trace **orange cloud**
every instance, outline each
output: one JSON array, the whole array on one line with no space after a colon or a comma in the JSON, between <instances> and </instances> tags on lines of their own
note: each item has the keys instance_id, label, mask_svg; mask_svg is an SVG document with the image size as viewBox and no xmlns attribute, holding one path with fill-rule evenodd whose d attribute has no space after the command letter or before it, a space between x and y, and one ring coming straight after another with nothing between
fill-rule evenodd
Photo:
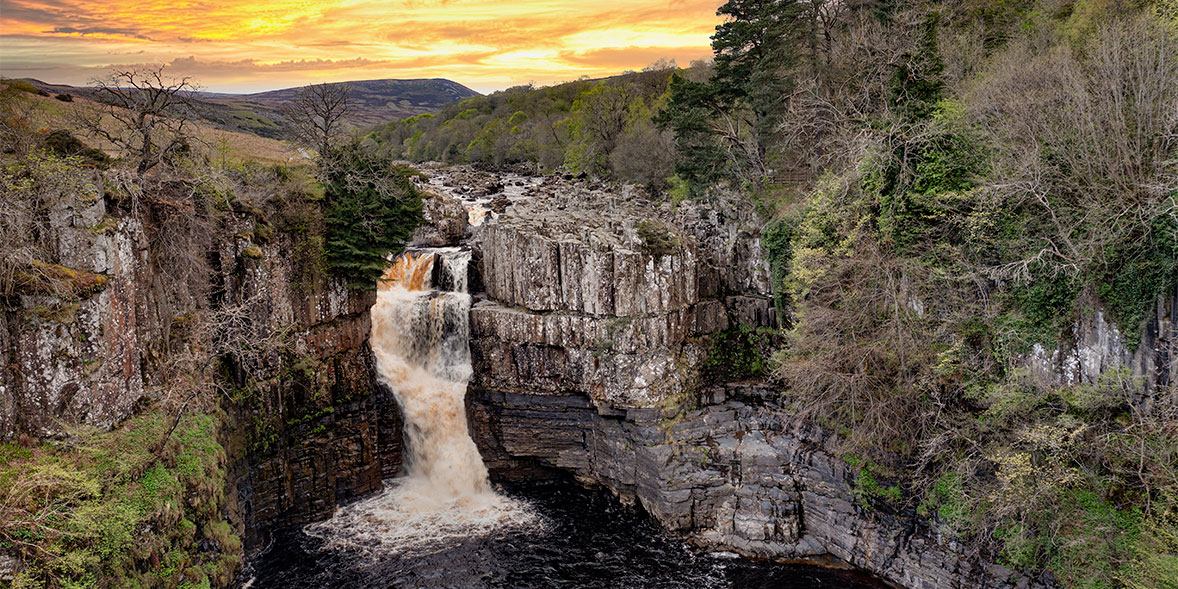
<instances>
[{"instance_id":1,"label":"orange cloud","mask_svg":"<svg viewBox=\"0 0 1178 589\"><path fill-rule=\"evenodd\" d=\"M715 13L719 0L634 0L625 4L560 0L533 0L507 3L489 0L0 0L0 74L80 85L113 65L168 62L181 74L196 77L208 90L249 91L297 85L309 82L382 77L447 77L484 91L527 82L550 83L584 76L599 77L639 68L663 56L684 63L709 54L709 37L719 20Z\"/></svg>"}]
</instances>

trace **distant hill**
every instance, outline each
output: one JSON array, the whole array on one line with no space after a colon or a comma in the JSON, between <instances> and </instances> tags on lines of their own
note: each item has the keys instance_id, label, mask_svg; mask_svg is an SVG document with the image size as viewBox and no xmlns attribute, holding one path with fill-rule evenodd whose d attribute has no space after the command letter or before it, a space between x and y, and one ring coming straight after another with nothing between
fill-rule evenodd
<instances>
[{"instance_id":1,"label":"distant hill","mask_svg":"<svg viewBox=\"0 0 1178 589\"><path fill-rule=\"evenodd\" d=\"M349 122L359 127L372 127L407 117L430 112L436 112L448 105L480 94L462 85L446 79L381 79L347 82L353 89L352 112ZM200 116L210 123L227 130L246 132L269 138L287 138L286 121L281 109L293 101L301 87L283 89L251 94L200 93L198 101ZM31 79L27 80L36 87L55 94L68 93L86 97L93 97L89 88L51 84Z\"/></svg>"}]
</instances>

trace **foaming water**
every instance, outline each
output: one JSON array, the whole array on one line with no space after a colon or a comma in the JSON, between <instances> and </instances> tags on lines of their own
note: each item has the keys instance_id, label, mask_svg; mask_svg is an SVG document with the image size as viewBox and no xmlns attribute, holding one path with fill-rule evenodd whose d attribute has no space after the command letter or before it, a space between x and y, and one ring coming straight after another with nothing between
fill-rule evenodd
<instances>
[{"instance_id":1,"label":"foaming water","mask_svg":"<svg viewBox=\"0 0 1178 589\"><path fill-rule=\"evenodd\" d=\"M327 546L389 553L422 547L449 538L483 535L503 528L537 525L538 519L527 504L497 494L490 485L487 470L468 431L464 399L471 372L468 323L471 297L466 291L470 252L453 247L403 254L384 275L372 313L371 345L376 359L378 377L393 391L405 423L405 476L389 481L379 494L344 507L330 520L307 526L306 534L323 540ZM432 286L437 274L438 290Z\"/></svg>"},{"instance_id":2,"label":"foaming water","mask_svg":"<svg viewBox=\"0 0 1178 589\"><path fill-rule=\"evenodd\" d=\"M545 522L543 526L500 528L484 535L449 538L414 550L385 553L378 559L365 550L346 547L327 549L320 538L308 536L303 529L278 532L268 550L247 564L244 578L252 580L254 589L320 589L326 586L341 589L435 588L488 589L597 589L603 587L633 589L882 589L886 586L861 573L738 558L731 554L699 552L663 531L658 524L639 509L623 506L607 492L582 488L571 480L534 481L507 491L533 504Z\"/></svg>"}]
</instances>

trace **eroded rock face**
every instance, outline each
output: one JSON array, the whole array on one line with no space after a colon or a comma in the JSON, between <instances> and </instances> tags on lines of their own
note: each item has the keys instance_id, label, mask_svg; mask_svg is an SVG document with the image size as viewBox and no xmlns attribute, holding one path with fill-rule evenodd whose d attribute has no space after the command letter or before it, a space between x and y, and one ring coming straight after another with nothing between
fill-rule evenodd
<instances>
[{"instance_id":1,"label":"eroded rock face","mask_svg":"<svg viewBox=\"0 0 1178 589\"><path fill-rule=\"evenodd\" d=\"M1142 394L1147 396L1178 381L1178 323L1178 284L1171 291L1158 296L1155 302L1153 315L1146 318L1144 327L1134 349L1130 350L1127 337L1107 316L1097 300L1088 300L1085 306L1093 310L1084 314L1070 329L1070 339L1057 348L1049 350L1038 344L1023 361L1037 377L1062 385L1099 382L1103 375L1123 371L1125 376L1142 382Z\"/></svg>"},{"instance_id":2,"label":"eroded rock face","mask_svg":"<svg viewBox=\"0 0 1178 589\"><path fill-rule=\"evenodd\" d=\"M547 179L515 193L512 205L479 228L474 242L479 278L485 290L471 309L472 349L476 367L473 387L539 394L581 393L599 405L614 407L647 407L697 391L712 342L707 336L737 326L751 328L776 326L765 261L754 236L758 230L755 219L733 203L669 205L650 202L636 195L626 198L587 186Z\"/></svg>"},{"instance_id":3,"label":"eroded rock face","mask_svg":"<svg viewBox=\"0 0 1178 589\"><path fill-rule=\"evenodd\" d=\"M138 405L159 393L158 371L184 342L185 329L202 311L241 305L256 338L279 337L281 345L243 366L214 364L225 385L227 424L221 431L229 456L230 500L225 507L249 549L260 546L270 529L327 517L339 502L379 488L383 478L396 472L400 465L401 424L396 405L377 382L368 340L374 291L349 290L343 282L300 267L294 255L301 237L268 231L269 239L258 238L263 220L243 210L222 219L200 272L185 280L170 274L168 262L134 219L113 217L97 194L60 201L49 219L55 242L53 272L97 288L68 290L69 282L52 294L32 288L19 296L18 306L0 311L0 357L5 359L0 377L0 440L23 434L37 438L62 436L76 424L107 428L129 417Z\"/></svg>"},{"instance_id":4,"label":"eroded rock face","mask_svg":"<svg viewBox=\"0 0 1178 589\"><path fill-rule=\"evenodd\" d=\"M681 533L700 546L760 557L806 558L832 556L905 587L921 589L1036 587L1043 586L1003 567L987 563L926 522L874 508L864 510L852 493L854 470L836 456L832 439L824 431L795 418L772 401L777 392L748 386L726 386L708 391L709 405L677 416L657 409L600 410L581 395L537 395L479 391L470 403L474 429L491 471L502 477L535 477L534 464L569 471L586 484L605 486L625 501L636 502L667 528Z\"/></svg>"},{"instance_id":5,"label":"eroded rock face","mask_svg":"<svg viewBox=\"0 0 1178 589\"><path fill-rule=\"evenodd\" d=\"M77 424L108 427L126 417L144 392L141 368L140 321L142 293L137 274L145 259L137 244L144 238L135 221L108 217L102 199L96 195L79 195L59 200L48 218L59 263L49 270L66 277L59 295L31 288L19 295L19 306L0 312L0 357L7 359L0 375L0 439L9 439L21 432L36 437L58 436L68 427ZM75 291L70 284L85 276L97 281L97 288Z\"/></svg>"},{"instance_id":6,"label":"eroded rock face","mask_svg":"<svg viewBox=\"0 0 1178 589\"><path fill-rule=\"evenodd\" d=\"M708 367L716 362L717 333L741 326L748 328L777 326L768 274L755 220L733 203L668 205L610 194L584 186L545 180L516 195L508 208L476 231L475 254L485 292L470 309L474 375L469 401L472 429L491 471L499 477L531 478L555 469L569 472L585 484L606 486L624 501L637 502L663 525L702 546L758 557L835 557L908 588L1036 586L1012 571L986 563L925 522L860 505L851 491L855 473L835 452L829 436L776 405L774 388L766 383L727 383Z\"/></svg>"}]
</instances>

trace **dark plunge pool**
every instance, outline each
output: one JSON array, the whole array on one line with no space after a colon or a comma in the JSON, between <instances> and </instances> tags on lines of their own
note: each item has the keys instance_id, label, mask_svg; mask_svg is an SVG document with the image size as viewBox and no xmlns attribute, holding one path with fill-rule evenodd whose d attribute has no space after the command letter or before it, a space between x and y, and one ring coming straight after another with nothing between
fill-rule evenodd
<instances>
[{"instance_id":1,"label":"dark plunge pool","mask_svg":"<svg viewBox=\"0 0 1178 589\"><path fill-rule=\"evenodd\" d=\"M568 482L507 488L507 494L530 501L546 522L538 529L503 532L481 537L446 541L408 552L376 555L324 547L324 541L296 529L278 534L267 550L248 564L242 578L249 589L292 588L377 588L394 587L515 588L774 588L797 589L836 588L881 588L885 585L860 572L825 569L815 566L747 560L729 554L701 553L661 530L643 511L622 505L606 492L587 490Z\"/></svg>"}]
</instances>

